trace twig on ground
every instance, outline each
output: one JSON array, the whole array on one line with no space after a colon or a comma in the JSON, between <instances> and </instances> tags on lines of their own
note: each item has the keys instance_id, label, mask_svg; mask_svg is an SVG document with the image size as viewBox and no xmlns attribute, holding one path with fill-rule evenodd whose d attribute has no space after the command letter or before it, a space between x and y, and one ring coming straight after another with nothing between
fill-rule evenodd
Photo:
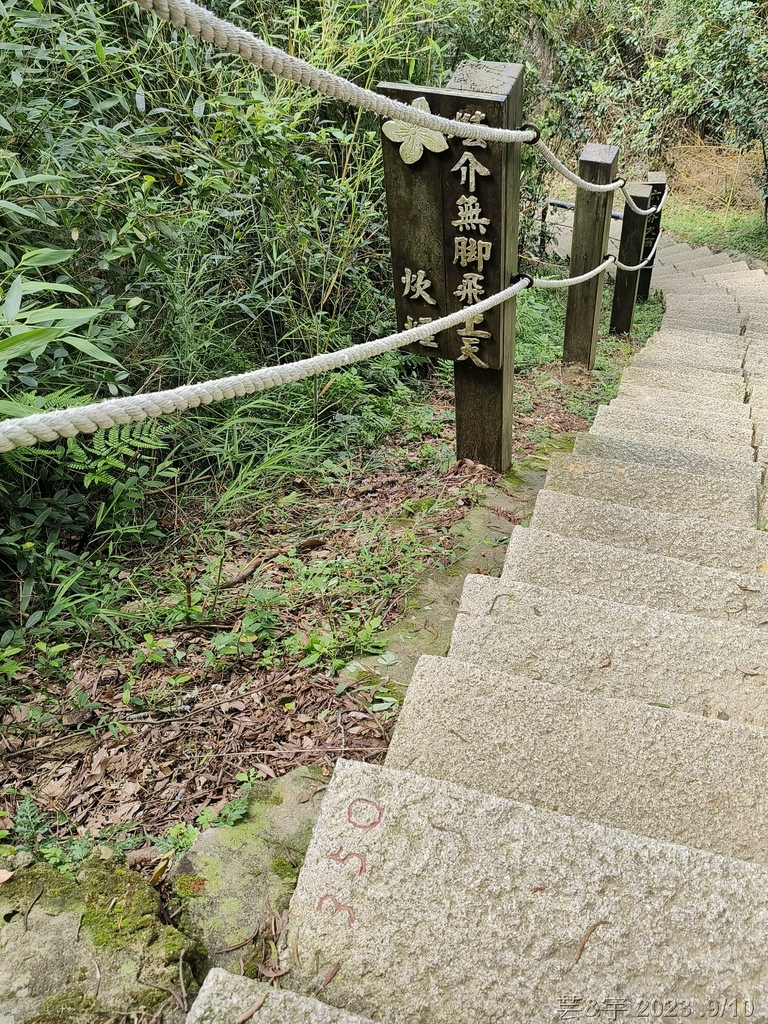
<instances>
[{"instance_id":1,"label":"twig on ground","mask_svg":"<svg viewBox=\"0 0 768 1024\"><path fill-rule=\"evenodd\" d=\"M23 914L23 918L22 922L23 928L22 927L23 932L26 932L28 927L28 916L35 904L43 894L43 889L41 889L33 898L31 902Z\"/></svg>"}]
</instances>

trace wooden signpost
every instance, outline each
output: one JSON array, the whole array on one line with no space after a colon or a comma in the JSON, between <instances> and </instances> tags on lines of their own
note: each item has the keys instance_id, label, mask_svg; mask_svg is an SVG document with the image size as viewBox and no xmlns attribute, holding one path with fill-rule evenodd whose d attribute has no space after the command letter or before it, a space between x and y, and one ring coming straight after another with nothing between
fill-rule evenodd
<instances>
[{"instance_id":1,"label":"wooden signpost","mask_svg":"<svg viewBox=\"0 0 768 1024\"><path fill-rule=\"evenodd\" d=\"M446 136L397 121L385 121L382 126L382 143L398 326L401 330L466 308L466 322L455 330L443 331L410 349L421 354L455 361L457 457L475 460L503 472L511 462L515 306L514 299L481 316L472 312L474 304L508 286L517 269L520 145L502 145ZM488 62L464 62L443 89L382 83L379 92L450 119L502 128L519 128L522 115L522 65Z\"/></svg>"}]
</instances>

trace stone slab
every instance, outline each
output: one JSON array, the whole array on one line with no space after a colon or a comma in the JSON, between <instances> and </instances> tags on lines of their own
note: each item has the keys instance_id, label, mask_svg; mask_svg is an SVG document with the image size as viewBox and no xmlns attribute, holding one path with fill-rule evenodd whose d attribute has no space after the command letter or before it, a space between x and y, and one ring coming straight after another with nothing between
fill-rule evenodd
<instances>
[{"instance_id":1,"label":"stone slab","mask_svg":"<svg viewBox=\"0 0 768 1024\"><path fill-rule=\"evenodd\" d=\"M549 530L567 536L613 545L648 554L656 554L740 573L759 573L768 578L768 533L761 530L735 527L687 516L677 516L543 489L538 493L531 522L532 527Z\"/></svg>"},{"instance_id":2,"label":"stone slab","mask_svg":"<svg viewBox=\"0 0 768 1024\"><path fill-rule=\"evenodd\" d=\"M751 427L746 424L736 425L728 421L700 419L683 420L675 417L639 412L613 404L599 407L591 429L602 426L622 429L629 433L650 439L657 435L667 439L678 438L683 440L700 442L728 457L749 459L753 456Z\"/></svg>"},{"instance_id":3,"label":"stone slab","mask_svg":"<svg viewBox=\"0 0 768 1024\"><path fill-rule=\"evenodd\" d=\"M651 341L662 337L676 340L694 347L701 348L714 347L723 351L737 349L742 352L746 349L746 341L728 333L724 334L716 332L699 331L689 326L684 328L669 329L661 328L652 336Z\"/></svg>"},{"instance_id":4,"label":"stone slab","mask_svg":"<svg viewBox=\"0 0 768 1024\"><path fill-rule=\"evenodd\" d=\"M291 906L285 942L286 985L307 991L340 964L323 996L329 1002L392 1024L550 1024L575 1007L604 1009L626 998L629 1013L669 996L698 1017L712 1001L748 997L747 1010L761 1020L768 1002L765 950L768 940L768 871L764 867L638 836L410 773L367 764L338 762Z\"/></svg>"},{"instance_id":5,"label":"stone slab","mask_svg":"<svg viewBox=\"0 0 768 1024\"><path fill-rule=\"evenodd\" d=\"M694 325L700 316L705 316L709 318L721 318L730 322L734 319L738 319L739 310L736 298L723 292L712 295L710 285L710 295L694 294L679 291L665 296L665 318L675 314L683 314L692 318Z\"/></svg>"},{"instance_id":6,"label":"stone slab","mask_svg":"<svg viewBox=\"0 0 768 1024\"><path fill-rule=\"evenodd\" d=\"M364 1018L327 1005L313 998L305 997L284 989L277 989L266 983L232 974L218 967L209 972L191 1009L186 1018L185 1024L233 1024L237 1020L247 1020L243 1015L251 1008L255 1009L251 1020L256 1024L375 1024L368 1018Z\"/></svg>"},{"instance_id":7,"label":"stone slab","mask_svg":"<svg viewBox=\"0 0 768 1024\"><path fill-rule=\"evenodd\" d=\"M749 415L749 407L745 405L747 415L740 415L736 417L725 415L720 411L715 412L710 408L701 408L688 402L683 405L668 401L638 402L620 391L616 398L612 399L608 407L613 411L679 421L681 431L690 426L705 430L710 427L724 437L729 436L726 432L732 432L734 438L749 443L754 429ZM660 397L670 393L656 392Z\"/></svg>"},{"instance_id":8,"label":"stone slab","mask_svg":"<svg viewBox=\"0 0 768 1024\"><path fill-rule=\"evenodd\" d=\"M658 466L639 464L625 464L613 460L569 454L554 454L550 459L545 486L554 490L655 511L696 517L748 528L757 525L757 494L754 486L739 480L670 471Z\"/></svg>"},{"instance_id":9,"label":"stone slab","mask_svg":"<svg viewBox=\"0 0 768 1024\"><path fill-rule=\"evenodd\" d=\"M737 573L697 565L689 561L632 550L534 528L516 527L511 535L501 579L503 583L509 580L590 596L625 605L640 605L757 627L768 621L768 576L759 573L749 574Z\"/></svg>"},{"instance_id":10,"label":"stone slab","mask_svg":"<svg viewBox=\"0 0 768 1024\"><path fill-rule=\"evenodd\" d=\"M461 784L471 778L474 789L643 835L768 865L768 734L763 730L719 719L707 719L633 702L583 694L549 683L528 680L479 666L428 656L418 662L386 757L386 766ZM424 722L429 722L429 743L424 742Z\"/></svg>"},{"instance_id":11,"label":"stone slab","mask_svg":"<svg viewBox=\"0 0 768 1024\"><path fill-rule=\"evenodd\" d=\"M743 402L745 393L744 381L723 379L722 375L708 373L704 371L693 371L637 368L630 366L623 371L622 381L631 384L694 393L703 397L709 397L736 402Z\"/></svg>"},{"instance_id":12,"label":"stone slab","mask_svg":"<svg viewBox=\"0 0 768 1024\"><path fill-rule=\"evenodd\" d=\"M677 269L693 273L698 269L704 270L714 267L723 267L723 258L711 253L703 253L699 251L695 251L688 256L679 257L673 261L673 265Z\"/></svg>"},{"instance_id":13,"label":"stone slab","mask_svg":"<svg viewBox=\"0 0 768 1024\"><path fill-rule=\"evenodd\" d=\"M761 409L768 410L768 384L757 382L750 387L749 403L752 408L756 407Z\"/></svg>"},{"instance_id":14,"label":"stone slab","mask_svg":"<svg viewBox=\"0 0 768 1024\"><path fill-rule=\"evenodd\" d=\"M273 910L286 908L295 877L291 863L285 859L285 849L291 850L293 858L298 860L306 849L322 798L322 792L315 793L322 777L318 768L300 767L276 779L254 784L249 793L247 814L235 825L221 825L203 830L190 848L178 858L168 878L174 888L193 877L199 889L185 904L185 918L191 931L199 938L208 951L210 965L239 973L242 957L248 970L258 966L249 959L256 954L252 942L242 946L258 925L267 923Z\"/></svg>"},{"instance_id":15,"label":"stone slab","mask_svg":"<svg viewBox=\"0 0 768 1024\"><path fill-rule=\"evenodd\" d=\"M466 581L449 653L452 658L611 697L634 700L707 717L723 716L762 728L768 727L768 630L754 628L636 605L632 606L508 580L492 582L469 575Z\"/></svg>"},{"instance_id":16,"label":"stone slab","mask_svg":"<svg viewBox=\"0 0 768 1024\"><path fill-rule=\"evenodd\" d=\"M730 352L721 352L681 345L674 342L662 340L646 347L634 356L631 365L643 368L665 370L703 370L720 375L727 379L743 381L741 353L737 350Z\"/></svg>"},{"instance_id":17,"label":"stone slab","mask_svg":"<svg viewBox=\"0 0 768 1024\"><path fill-rule=\"evenodd\" d=\"M715 415L739 421L748 419L750 414L748 405L742 401L734 401L730 399L709 397L686 391L676 391L670 388L656 387L632 383L623 378L617 392L617 398L627 403L633 403L639 408L655 408L663 414L674 415L678 413L683 415L693 411L700 415Z\"/></svg>"},{"instance_id":18,"label":"stone slab","mask_svg":"<svg viewBox=\"0 0 768 1024\"><path fill-rule=\"evenodd\" d=\"M721 259L720 265L713 270L696 270L692 271L695 276L700 276L705 280L710 280L711 277L722 274L726 275L733 274L748 274L752 271L749 265L746 261L727 261Z\"/></svg>"},{"instance_id":19,"label":"stone slab","mask_svg":"<svg viewBox=\"0 0 768 1024\"><path fill-rule=\"evenodd\" d=\"M730 459L693 450L686 450L683 443L675 438L661 440L657 437L639 439L622 433L619 427L610 432L578 434L573 450L574 454L600 457L628 464L633 462L662 467L667 471L743 480L757 486L762 482L763 470L754 460L754 454L750 448L742 460Z\"/></svg>"},{"instance_id":20,"label":"stone slab","mask_svg":"<svg viewBox=\"0 0 768 1024\"><path fill-rule=\"evenodd\" d=\"M727 316L733 315L737 310L736 299L723 290L712 285L705 285L706 291L690 294L686 291L676 291L669 295L665 301L666 310L684 309L685 311L696 310L714 316L720 315Z\"/></svg>"},{"instance_id":21,"label":"stone slab","mask_svg":"<svg viewBox=\"0 0 768 1024\"><path fill-rule=\"evenodd\" d=\"M701 330L710 330L737 335L743 335L745 327L742 314L736 312L732 317L716 317L705 314L698 315L691 312L673 311L664 314L663 326L667 328L672 327L682 327L695 325Z\"/></svg>"},{"instance_id":22,"label":"stone slab","mask_svg":"<svg viewBox=\"0 0 768 1024\"><path fill-rule=\"evenodd\" d=\"M703 455L717 459L754 463L755 453L751 445L737 445L716 442L674 434L654 433L634 425L625 425L606 417L595 420L588 433L611 442L636 442L644 446L650 443L661 445L667 450L673 450L683 454ZM645 457L637 461L649 461ZM612 458L610 451L605 454ZM719 468L715 474L720 475Z\"/></svg>"}]
</instances>

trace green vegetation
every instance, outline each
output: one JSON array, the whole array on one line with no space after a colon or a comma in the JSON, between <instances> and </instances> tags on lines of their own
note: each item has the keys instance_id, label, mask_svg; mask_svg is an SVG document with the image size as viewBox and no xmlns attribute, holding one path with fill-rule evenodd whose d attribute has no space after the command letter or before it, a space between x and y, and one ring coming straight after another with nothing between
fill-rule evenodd
<instances>
[{"instance_id":1,"label":"green vegetation","mask_svg":"<svg viewBox=\"0 0 768 1024\"><path fill-rule=\"evenodd\" d=\"M399 352L324 378L163 419L0 454L0 722L13 756L28 745L63 743L74 768L71 780L10 760L0 768L0 791L9 805L0 834L72 874L98 840L126 850L141 839L136 807L152 798L167 830L163 786L177 793L233 731L226 714L248 715L253 738L234 749L349 749L343 715L361 715L383 742L401 697L384 686L339 685L333 674L358 655L383 652L381 635L421 573L455 559L451 527L476 500L481 480L453 466L450 368ZM0 49L0 417L215 377L348 346L389 332L394 323L377 120L264 74L129 5L48 0L0 0L3 45ZM765 150L765 0L618 4L618 0L382 0L366 4L238 1L215 9L297 55L368 86L387 78L439 85L463 57L523 61L527 67L526 109L569 161L586 138L622 143L624 164L640 172L660 162L666 147L694 129L710 140ZM518 302L520 458L585 424L612 387L629 352L658 323L659 302L640 309L634 339L604 339L594 375L560 367L564 298L527 291ZM179 741L179 765L148 764L142 795L118 805L119 782L110 779L111 809L91 828L68 788L76 779L97 776L104 742L149 754ZM679 206L670 208L669 225L695 240L765 255L760 213L729 209L727 216ZM237 821L244 805L236 784L253 781L234 756L210 773L224 797L214 807L189 805L162 841L176 853L188 847L201 827ZM530 148L524 152L522 255L540 265L540 201L551 185L550 174ZM193 739L149 733L198 713ZM126 752L120 782L138 769Z\"/></svg>"},{"instance_id":2,"label":"green vegetation","mask_svg":"<svg viewBox=\"0 0 768 1024\"><path fill-rule=\"evenodd\" d=\"M711 210L700 207L683 206L671 200L669 208L664 211L665 223L668 229L694 245L708 245L736 252L750 258L768 261L768 236L759 213L727 208L720 210Z\"/></svg>"}]
</instances>

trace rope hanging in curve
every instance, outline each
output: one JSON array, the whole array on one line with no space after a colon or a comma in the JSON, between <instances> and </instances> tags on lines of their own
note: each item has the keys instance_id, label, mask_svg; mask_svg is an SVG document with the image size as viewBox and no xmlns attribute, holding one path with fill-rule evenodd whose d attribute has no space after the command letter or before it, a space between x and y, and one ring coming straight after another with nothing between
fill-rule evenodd
<instances>
[{"instance_id":1,"label":"rope hanging in curve","mask_svg":"<svg viewBox=\"0 0 768 1024\"><path fill-rule=\"evenodd\" d=\"M267 43L252 33L218 17L205 8L189 0L135 0L142 8L206 41L240 56L258 68L308 87L323 94L384 116L453 136L507 144L533 141L537 134L535 129L508 130L456 121L434 115L356 85L344 78L318 68Z\"/></svg>"},{"instance_id":2,"label":"rope hanging in curve","mask_svg":"<svg viewBox=\"0 0 768 1024\"><path fill-rule=\"evenodd\" d=\"M463 308L448 315L383 338L287 364L263 368L237 375L163 391L111 399L100 402L0 421L0 453L62 438L185 411L203 404L210 404L304 380L431 337L438 332L462 325L466 320L469 309ZM615 259L610 255L603 263L584 275L567 279L536 279L522 274L506 289L471 306L472 313L482 314L507 301L529 287L558 288L579 284L601 273Z\"/></svg>"},{"instance_id":3,"label":"rope hanging in curve","mask_svg":"<svg viewBox=\"0 0 768 1024\"><path fill-rule=\"evenodd\" d=\"M435 115L358 86L342 77L318 68L267 43L254 34L218 17L206 8L189 0L135 0L142 8L204 40L241 57L258 68L308 87L320 93L387 117L456 137L501 143L531 143L548 164L565 178L585 190L595 192L614 192L626 185L624 179L601 185L586 181L560 161L541 139L538 128L502 129L456 121ZM636 212L649 215L660 209L660 205L646 211L635 208Z\"/></svg>"}]
</instances>

